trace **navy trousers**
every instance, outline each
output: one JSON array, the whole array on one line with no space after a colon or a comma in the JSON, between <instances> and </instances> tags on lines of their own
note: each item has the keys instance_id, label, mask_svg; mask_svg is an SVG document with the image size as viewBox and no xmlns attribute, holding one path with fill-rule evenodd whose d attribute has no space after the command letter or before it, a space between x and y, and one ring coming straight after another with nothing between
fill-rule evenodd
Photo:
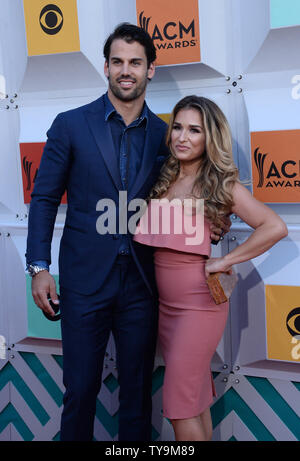
<instances>
[{"instance_id":1,"label":"navy trousers","mask_svg":"<svg viewBox=\"0 0 300 461\"><path fill-rule=\"evenodd\" d=\"M111 331L115 340L118 377L120 387L119 394L119 441L151 441L151 386L157 334L158 307L146 287L134 262L130 256L120 256L104 286L97 293L87 296L60 287L60 308L62 317L63 379L66 390L64 397L64 406L61 422L61 441L83 441L92 440L97 396L101 387L103 363L108 340Z\"/></svg>"}]
</instances>

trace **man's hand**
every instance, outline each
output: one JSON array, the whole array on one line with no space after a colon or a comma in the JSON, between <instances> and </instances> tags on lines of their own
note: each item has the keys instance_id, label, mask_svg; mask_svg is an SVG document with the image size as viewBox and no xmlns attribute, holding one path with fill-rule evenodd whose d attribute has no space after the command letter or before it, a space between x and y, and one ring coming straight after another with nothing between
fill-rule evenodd
<instances>
[{"instance_id":1,"label":"man's hand","mask_svg":"<svg viewBox=\"0 0 300 461\"><path fill-rule=\"evenodd\" d=\"M58 296L56 290L56 285L55 281L53 277L47 270L43 270L37 274L32 278L32 295L34 299L36 305L46 313L54 317L55 313L51 307L48 298L49 293L54 304L59 304Z\"/></svg>"},{"instance_id":2,"label":"man's hand","mask_svg":"<svg viewBox=\"0 0 300 461\"><path fill-rule=\"evenodd\" d=\"M212 243L217 244L221 238L222 237L227 233L228 233L232 224L229 215L228 215L219 219L217 223L213 223L210 225L211 237Z\"/></svg>"}]
</instances>

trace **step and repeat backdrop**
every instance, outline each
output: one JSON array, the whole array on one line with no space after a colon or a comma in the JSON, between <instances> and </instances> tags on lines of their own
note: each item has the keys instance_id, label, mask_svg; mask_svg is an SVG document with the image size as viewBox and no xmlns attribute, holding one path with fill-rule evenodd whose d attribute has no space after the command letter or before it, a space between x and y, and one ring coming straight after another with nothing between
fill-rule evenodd
<instances>
[{"instance_id":1,"label":"step and repeat backdrop","mask_svg":"<svg viewBox=\"0 0 300 461\"><path fill-rule=\"evenodd\" d=\"M102 49L105 39L118 23L126 21L136 24L148 31L154 41L158 54L156 74L147 89L147 103L153 111L167 121L176 102L185 95L196 94L211 98L222 108L231 125L235 161L244 180L256 198L267 204L283 217L289 227L289 235L264 255L236 267L239 281L231 300L230 316L224 334L212 362L213 375L218 395L212 407L214 440L300 440L300 193L300 5L298 0L55 0L1 0L0 35L0 310L0 440L58 440L64 388L62 382L62 357L59 322L49 322L34 304L30 291L31 281L25 269L27 222L30 199L49 127L57 114L96 99L107 90ZM94 436L96 440L117 440L118 402L118 385L114 343L110 340L106 355L102 389L98 397ZM153 379L153 440L173 440L170 423L161 416L161 390L164 372L164 364L158 347ZM234 215L231 231L213 251L217 255L224 254L247 238L252 230ZM53 238L51 272L58 282L58 253L68 200L64 194L58 213Z\"/></svg>"}]
</instances>

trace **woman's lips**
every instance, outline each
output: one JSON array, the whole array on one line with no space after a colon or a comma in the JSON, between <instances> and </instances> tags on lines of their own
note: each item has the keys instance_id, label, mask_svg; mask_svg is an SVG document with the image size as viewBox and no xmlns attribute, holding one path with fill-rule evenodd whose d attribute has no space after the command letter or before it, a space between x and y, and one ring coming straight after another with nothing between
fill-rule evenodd
<instances>
[{"instance_id":1,"label":"woman's lips","mask_svg":"<svg viewBox=\"0 0 300 461\"><path fill-rule=\"evenodd\" d=\"M176 149L179 151L185 152L184 151L188 150L188 147L186 146L180 145L176 145Z\"/></svg>"}]
</instances>

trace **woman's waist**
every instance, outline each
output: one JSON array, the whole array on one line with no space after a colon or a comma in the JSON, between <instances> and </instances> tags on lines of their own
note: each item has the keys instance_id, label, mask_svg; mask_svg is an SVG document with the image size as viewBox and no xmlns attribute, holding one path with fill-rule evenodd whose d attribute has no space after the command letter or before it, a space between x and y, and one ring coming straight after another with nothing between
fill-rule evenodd
<instances>
[{"instance_id":1,"label":"woman's waist","mask_svg":"<svg viewBox=\"0 0 300 461\"><path fill-rule=\"evenodd\" d=\"M155 235L151 234L145 235L139 234L133 239L142 244L152 246L156 248L160 248L171 249L183 253L195 254L199 255L210 256L211 250L211 242L210 237L208 234L205 239L199 242L200 241L189 240L184 237L186 236L178 235L161 235L163 234Z\"/></svg>"},{"instance_id":2,"label":"woman's waist","mask_svg":"<svg viewBox=\"0 0 300 461\"><path fill-rule=\"evenodd\" d=\"M188 252L165 247L159 247L155 249L154 256L155 264L176 264L194 263L205 264L207 259L207 255L203 255L198 253Z\"/></svg>"}]
</instances>

